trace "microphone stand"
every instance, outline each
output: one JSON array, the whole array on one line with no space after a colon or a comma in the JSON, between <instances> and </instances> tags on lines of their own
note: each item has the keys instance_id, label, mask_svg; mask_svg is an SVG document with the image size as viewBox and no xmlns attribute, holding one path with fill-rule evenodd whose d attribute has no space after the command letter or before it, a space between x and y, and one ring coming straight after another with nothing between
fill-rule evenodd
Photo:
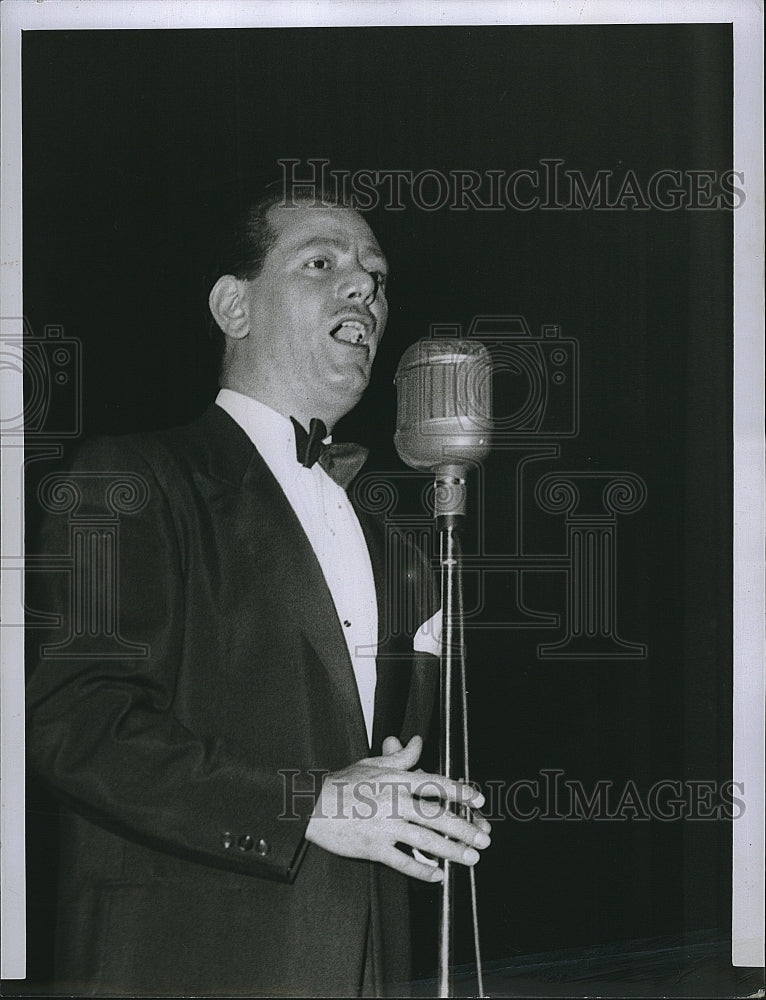
<instances>
[{"instance_id":1,"label":"microphone stand","mask_svg":"<svg viewBox=\"0 0 766 1000\"><path fill-rule=\"evenodd\" d=\"M470 781L468 750L468 719L464 629L463 583L460 535L466 512L466 466L451 463L437 469L435 484L435 516L440 545L441 594L443 619L440 664L440 771L446 777L465 782ZM450 972L454 939L454 875L452 862L445 859L443 863L443 880L441 886L439 927L438 998L453 997ZM475 951L479 996L483 996L483 986L478 927L475 873L472 866L469 871ZM469 806L460 806L460 814L470 822L471 816ZM455 743L460 742L462 752L458 764Z\"/></svg>"},{"instance_id":2,"label":"microphone stand","mask_svg":"<svg viewBox=\"0 0 766 1000\"><path fill-rule=\"evenodd\" d=\"M441 773L454 780L469 782L468 730L461 559L459 533L466 511L466 478L468 467L489 455L492 424L492 360L487 348L477 341L425 338L409 346L400 360L395 379L397 387L397 425L394 442L401 459L412 468L435 473L435 518L440 540L440 550L443 636L440 664L441 733L440 738ZM453 864L444 860L441 891L438 974L438 997L451 997L450 967L453 947L453 907L454 879ZM478 927L475 874L472 866L469 871L474 939L479 996L483 996L483 988ZM463 763L456 765L456 718L460 720ZM462 806L455 810L469 822L473 819L469 807Z\"/></svg>"}]
</instances>

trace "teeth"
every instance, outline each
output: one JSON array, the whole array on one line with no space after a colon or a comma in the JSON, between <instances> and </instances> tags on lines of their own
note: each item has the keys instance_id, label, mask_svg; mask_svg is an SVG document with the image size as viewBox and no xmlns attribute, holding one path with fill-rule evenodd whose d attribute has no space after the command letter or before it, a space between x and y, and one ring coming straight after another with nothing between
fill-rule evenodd
<instances>
[{"instance_id":1,"label":"teeth","mask_svg":"<svg viewBox=\"0 0 766 1000\"><path fill-rule=\"evenodd\" d=\"M361 344L365 337L366 330L363 324L357 321L344 321L333 334L335 339L352 344Z\"/></svg>"}]
</instances>

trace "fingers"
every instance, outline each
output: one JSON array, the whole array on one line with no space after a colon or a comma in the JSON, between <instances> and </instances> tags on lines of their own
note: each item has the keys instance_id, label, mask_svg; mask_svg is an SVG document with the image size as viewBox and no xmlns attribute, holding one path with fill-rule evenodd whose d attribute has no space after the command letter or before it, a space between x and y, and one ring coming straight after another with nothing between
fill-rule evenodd
<instances>
[{"instance_id":1,"label":"fingers","mask_svg":"<svg viewBox=\"0 0 766 1000\"><path fill-rule=\"evenodd\" d=\"M447 810L448 814L460 816L474 828L479 830L487 834L491 833L491 826L488 820L482 814L479 810L465 806L461 806L456 814L452 809Z\"/></svg>"},{"instance_id":2,"label":"fingers","mask_svg":"<svg viewBox=\"0 0 766 1000\"><path fill-rule=\"evenodd\" d=\"M383 785L397 786L400 791L406 789L410 795L420 798L447 801L474 811L484 806L484 797L479 790L466 782L447 778L440 774L431 774L421 770L413 771L423 749L423 739L414 735L404 747L395 736L387 736L383 742L383 754L379 757L368 757L342 772L337 773L347 780L354 781L361 777L368 781L376 777L371 769L383 767L386 773ZM482 820L476 824L489 833L489 826ZM364 774L358 771L357 766L365 769Z\"/></svg>"},{"instance_id":3,"label":"fingers","mask_svg":"<svg viewBox=\"0 0 766 1000\"><path fill-rule=\"evenodd\" d=\"M446 778L440 775L419 771L410 777L415 780L409 782L411 794L425 798L443 799L476 809L481 808L485 800L482 794L467 783ZM421 753L423 745L420 735L414 735L404 747L395 735L386 737L383 742L383 756L378 758L368 758L366 762L379 761L388 769L400 769L407 772L416 765ZM404 776L403 784L408 784L408 776Z\"/></svg>"},{"instance_id":4,"label":"fingers","mask_svg":"<svg viewBox=\"0 0 766 1000\"><path fill-rule=\"evenodd\" d=\"M486 834L491 834L491 825L488 820L484 818L481 814L476 811L472 811L471 814L470 823Z\"/></svg>"},{"instance_id":5,"label":"fingers","mask_svg":"<svg viewBox=\"0 0 766 1000\"><path fill-rule=\"evenodd\" d=\"M394 736L389 736L384 739L382 746L383 755L386 756L394 754L403 749L402 745L398 738Z\"/></svg>"},{"instance_id":6,"label":"fingers","mask_svg":"<svg viewBox=\"0 0 766 1000\"><path fill-rule=\"evenodd\" d=\"M391 775L391 779L396 781L407 787L412 795L424 798L440 799L449 801L478 810L484 803L484 796L472 786L464 782L452 780L440 775L419 771L409 775ZM383 756L375 758L368 758L363 762L368 765L378 763L391 770L410 771L416 764L422 751L423 744L421 736L414 735L404 747L395 735L386 737L383 742Z\"/></svg>"},{"instance_id":7,"label":"fingers","mask_svg":"<svg viewBox=\"0 0 766 1000\"><path fill-rule=\"evenodd\" d=\"M394 768L404 771L408 771L416 765L422 751L422 738L416 735L412 737L403 748L396 737L387 737L384 742L384 749L383 756L375 759L387 768ZM398 743L398 749L394 747Z\"/></svg>"},{"instance_id":8,"label":"fingers","mask_svg":"<svg viewBox=\"0 0 766 1000\"><path fill-rule=\"evenodd\" d=\"M419 772L412 776L410 791L413 796L426 800L431 799L439 799L470 807L474 809L479 809L484 805L485 799L481 792L468 783L453 780L440 775Z\"/></svg>"},{"instance_id":9,"label":"fingers","mask_svg":"<svg viewBox=\"0 0 766 1000\"><path fill-rule=\"evenodd\" d=\"M443 872L441 868L423 863L410 856L392 846L383 851L379 858L381 862L409 877L428 882L438 882L443 880Z\"/></svg>"},{"instance_id":10,"label":"fingers","mask_svg":"<svg viewBox=\"0 0 766 1000\"><path fill-rule=\"evenodd\" d=\"M415 799L405 812L405 818L417 826L434 831L438 835L462 842L462 845L482 849L490 845L490 825L484 818L477 816L473 823L451 812L439 803L439 812L434 812L433 805L429 808Z\"/></svg>"},{"instance_id":11,"label":"fingers","mask_svg":"<svg viewBox=\"0 0 766 1000\"><path fill-rule=\"evenodd\" d=\"M427 854L456 863L469 866L475 865L480 857L479 851L463 842L451 840L427 828L414 824L404 824L402 829L398 833L398 838L400 842Z\"/></svg>"}]
</instances>

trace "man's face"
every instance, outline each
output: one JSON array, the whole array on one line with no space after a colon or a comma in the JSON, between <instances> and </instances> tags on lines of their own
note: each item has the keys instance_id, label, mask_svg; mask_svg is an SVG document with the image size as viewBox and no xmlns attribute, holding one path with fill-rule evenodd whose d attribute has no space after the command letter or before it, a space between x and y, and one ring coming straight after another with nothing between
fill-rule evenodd
<instances>
[{"instance_id":1,"label":"man's face","mask_svg":"<svg viewBox=\"0 0 766 1000\"><path fill-rule=\"evenodd\" d=\"M270 209L268 219L278 237L256 279L244 283L242 301L250 324L245 363L251 365L258 398L279 399L283 413L288 408L291 415L317 415L331 424L357 403L369 381L372 363L386 324L388 310L385 292L386 260L371 230L361 216L349 209L302 206Z\"/></svg>"}]
</instances>

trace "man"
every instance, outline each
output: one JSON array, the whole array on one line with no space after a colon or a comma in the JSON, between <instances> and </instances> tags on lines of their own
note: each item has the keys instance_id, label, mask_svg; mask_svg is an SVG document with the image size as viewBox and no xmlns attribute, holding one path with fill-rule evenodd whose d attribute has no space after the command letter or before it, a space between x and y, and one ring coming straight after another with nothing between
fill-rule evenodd
<instances>
[{"instance_id":1,"label":"man","mask_svg":"<svg viewBox=\"0 0 766 1000\"><path fill-rule=\"evenodd\" d=\"M120 642L137 644L123 656L42 656L28 683L31 764L64 799L57 965L62 980L94 994L377 995L384 983L407 979L407 877L437 882L442 874L426 855L472 865L489 840L486 820L471 823L425 798L481 807L479 792L416 770L433 697L436 658L411 637L386 643L386 659L374 660L379 639L386 637L386 556L379 525L355 512L344 491L315 459L323 437L362 397L387 319L385 258L363 217L341 204L280 203L272 193L246 212L229 267L210 291L210 309L226 340L217 404L192 425L161 433L98 441L82 449L71 474L80 519L103 515L104 476L131 476L147 499L121 521L115 593ZM403 585L417 600L429 591L428 570L413 554ZM67 549L65 518L50 517L42 551L56 554ZM66 608L67 578L51 573L51 606ZM358 460L324 450L320 457L331 471ZM436 611L432 598L423 609L423 622Z\"/></svg>"}]
</instances>

